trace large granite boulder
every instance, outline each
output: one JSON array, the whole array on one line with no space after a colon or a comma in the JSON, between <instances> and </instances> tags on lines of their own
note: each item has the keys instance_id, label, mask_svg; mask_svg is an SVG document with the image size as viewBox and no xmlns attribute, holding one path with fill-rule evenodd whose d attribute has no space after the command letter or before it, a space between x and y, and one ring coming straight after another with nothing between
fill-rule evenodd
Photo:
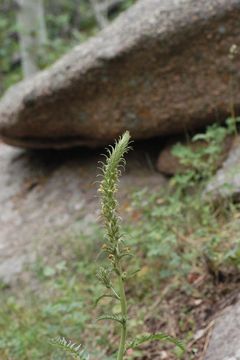
<instances>
[{"instance_id":1,"label":"large granite boulder","mask_svg":"<svg viewBox=\"0 0 240 360\"><path fill-rule=\"evenodd\" d=\"M229 47L240 41L240 0L140 0L131 8L97 36L75 48L51 67L32 78L13 87L5 94L0 105L0 135L5 142L14 145L33 148L71 146L84 144L90 146L94 146L108 143L124 130L129 129L134 139L183 132L187 129L198 128L210 122L223 119L229 112L229 104L233 101L237 108L240 104L240 92L236 93L233 99L229 86L230 72L237 81L240 59L235 59L235 65L228 57Z\"/></svg>"}]
</instances>

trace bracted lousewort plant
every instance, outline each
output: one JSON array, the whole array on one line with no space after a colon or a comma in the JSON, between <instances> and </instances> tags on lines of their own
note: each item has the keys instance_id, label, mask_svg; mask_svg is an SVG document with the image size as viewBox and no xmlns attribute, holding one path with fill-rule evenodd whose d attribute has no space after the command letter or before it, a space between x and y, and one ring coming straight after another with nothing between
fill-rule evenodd
<instances>
[{"instance_id":1,"label":"bracted lousewort plant","mask_svg":"<svg viewBox=\"0 0 240 360\"><path fill-rule=\"evenodd\" d=\"M133 276L135 272L129 273L125 267L128 262L124 261L124 258L130 258L134 256L131 252L131 250L126 244L121 228L121 224L118 212L118 203L116 197L120 175L125 166L125 162L124 155L129 151L130 135L127 130L114 145L116 146L110 146L107 150L106 161L101 164L101 171L102 179L100 183L99 190L101 202L101 213L104 224L105 234L105 241L102 247L102 251L107 255L108 263L108 267L100 267L97 273L97 277L106 290L96 301L96 303L107 297L113 298L115 301L119 302L121 310L119 314L108 314L100 316L97 320L111 320L117 323L121 327L121 332L117 356L117 360L123 360L127 350L135 348L148 341L163 340L173 343L182 350L184 350L183 344L177 339L163 333L143 334L128 342L127 341L128 317L128 310L125 289L125 284L128 278ZM76 359L81 360L89 359L88 353L79 346L68 341L63 338L57 338L52 341L52 343L59 346L64 349Z\"/></svg>"}]
</instances>

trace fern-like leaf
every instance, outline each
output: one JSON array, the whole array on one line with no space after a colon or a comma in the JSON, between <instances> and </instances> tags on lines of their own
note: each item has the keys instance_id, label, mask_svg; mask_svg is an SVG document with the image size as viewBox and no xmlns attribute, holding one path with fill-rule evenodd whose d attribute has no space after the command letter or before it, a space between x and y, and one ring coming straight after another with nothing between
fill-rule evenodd
<instances>
[{"instance_id":1,"label":"fern-like leaf","mask_svg":"<svg viewBox=\"0 0 240 360\"><path fill-rule=\"evenodd\" d=\"M82 346L74 343L69 340L68 340L63 337L56 337L50 341L51 344L57 347L70 354L73 358L73 359L80 360L89 360L90 358L88 352L87 353L86 349L82 349Z\"/></svg>"},{"instance_id":2,"label":"fern-like leaf","mask_svg":"<svg viewBox=\"0 0 240 360\"><path fill-rule=\"evenodd\" d=\"M119 300L119 296L118 298L117 296L113 294L114 295L110 294L104 294L100 296L96 299L95 304L96 306L100 300L101 301L103 298L112 298L116 300Z\"/></svg>"},{"instance_id":3,"label":"fern-like leaf","mask_svg":"<svg viewBox=\"0 0 240 360\"><path fill-rule=\"evenodd\" d=\"M110 320L115 321L119 323L124 324L126 321L127 320L123 318L121 314L105 314L107 315L103 315L97 318L97 321L106 320Z\"/></svg>"},{"instance_id":4,"label":"fern-like leaf","mask_svg":"<svg viewBox=\"0 0 240 360\"><path fill-rule=\"evenodd\" d=\"M134 348L135 348L142 344L146 342L153 341L157 341L155 340L162 341L166 341L171 343L175 345L181 349L183 351L185 351L185 348L182 342L179 340L175 338L164 333L156 333L152 334L145 334L138 336L132 341L131 341L127 347L127 349Z\"/></svg>"}]
</instances>

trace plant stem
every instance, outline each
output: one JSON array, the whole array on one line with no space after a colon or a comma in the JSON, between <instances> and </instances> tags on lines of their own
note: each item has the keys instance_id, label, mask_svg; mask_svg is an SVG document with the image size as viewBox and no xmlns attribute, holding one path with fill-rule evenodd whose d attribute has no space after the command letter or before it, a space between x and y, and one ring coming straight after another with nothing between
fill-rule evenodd
<instances>
[{"instance_id":1,"label":"plant stem","mask_svg":"<svg viewBox=\"0 0 240 360\"><path fill-rule=\"evenodd\" d=\"M126 340L127 332L127 306L126 297L125 293L124 282L121 275L121 271L119 277L118 275L119 285L119 291L120 297L121 311L122 317L124 320L121 330L121 336L118 353L117 360L123 360L123 358L125 351Z\"/></svg>"}]
</instances>

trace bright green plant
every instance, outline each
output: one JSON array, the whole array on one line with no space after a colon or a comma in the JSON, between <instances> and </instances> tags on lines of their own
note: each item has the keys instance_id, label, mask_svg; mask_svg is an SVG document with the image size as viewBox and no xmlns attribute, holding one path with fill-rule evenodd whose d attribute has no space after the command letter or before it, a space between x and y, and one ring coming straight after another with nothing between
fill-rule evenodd
<instances>
[{"instance_id":1,"label":"bright green plant","mask_svg":"<svg viewBox=\"0 0 240 360\"><path fill-rule=\"evenodd\" d=\"M150 190L144 189L134 194L133 208L138 215L138 221L134 227L129 229L131 241L131 245L142 249L147 256L156 262L161 280L179 276L186 276L191 272L193 267L201 266L206 259L198 255L203 253L217 265L228 262L236 265L239 260L239 242L236 236L237 230L232 231L231 241L227 242L231 251L223 251L223 235L219 234L219 229L230 217L231 201L221 204L221 208L217 208L217 205L202 196L207 183L214 174L219 163L219 159L222 155L223 147L227 137L236 133L236 126L239 122L239 118L228 118L225 125L215 124L208 127L205 133L196 134L191 141L193 143L200 139L203 143L203 147L194 147L178 144L173 148L173 153L185 167L171 179L169 187L154 193ZM237 211L234 206L233 213ZM211 241L212 237L216 240ZM205 250L205 242L207 245Z\"/></svg>"},{"instance_id":2,"label":"bright green plant","mask_svg":"<svg viewBox=\"0 0 240 360\"><path fill-rule=\"evenodd\" d=\"M196 147L194 150L190 147L179 143L174 146L172 153L179 159L181 164L184 165L183 170L172 179L172 183L177 185L179 189L185 190L197 185L195 184L200 182L204 186L206 183L216 171L220 157L223 151L224 142L228 136L236 134L237 130L236 126L239 122L240 118L228 118L226 121L226 126L221 125L216 123L210 126L208 126L206 132L197 134L191 139L191 143L196 143L197 141L201 141L203 146Z\"/></svg>"},{"instance_id":3,"label":"bright green plant","mask_svg":"<svg viewBox=\"0 0 240 360\"><path fill-rule=\"evenodd\" d=\"M120 327L121 333L117 355L117 360L123 360L127 350L135 348L148 341L163 340L173 343L182 350L184 350L182 343L178 340L170 336L163 333L145 334L139 336L127 343L128 317L128 309L125 288L125 284L127 280L135 275L137 271L128 271L127 266L130 258L134 256L130 248L126 245L124 235L121 228L121 222L118 213L118 203L116 197L121 170L124 169L125 163L124 155L129 151L130 136L128 131L124 134L115 145L115 147L110 147L107 151L106 161L101 165L102 177L99 188L101 200L101 213L104 224L105 234L105 242L102 246L102 252L107 255L108 262L108 266L99 268L97 275L98 279L107 290L96 300L96 304L104 298L112 298L120 304L120 313L116 314L106 314L101 316L96 320L110 320L116 322ZM75 358L81 360L85 360L89 359L88 353L77 345L63 338L58 338L53 340L53 344L57 345L69 353Z\"/></svg>"}]
</instances>

